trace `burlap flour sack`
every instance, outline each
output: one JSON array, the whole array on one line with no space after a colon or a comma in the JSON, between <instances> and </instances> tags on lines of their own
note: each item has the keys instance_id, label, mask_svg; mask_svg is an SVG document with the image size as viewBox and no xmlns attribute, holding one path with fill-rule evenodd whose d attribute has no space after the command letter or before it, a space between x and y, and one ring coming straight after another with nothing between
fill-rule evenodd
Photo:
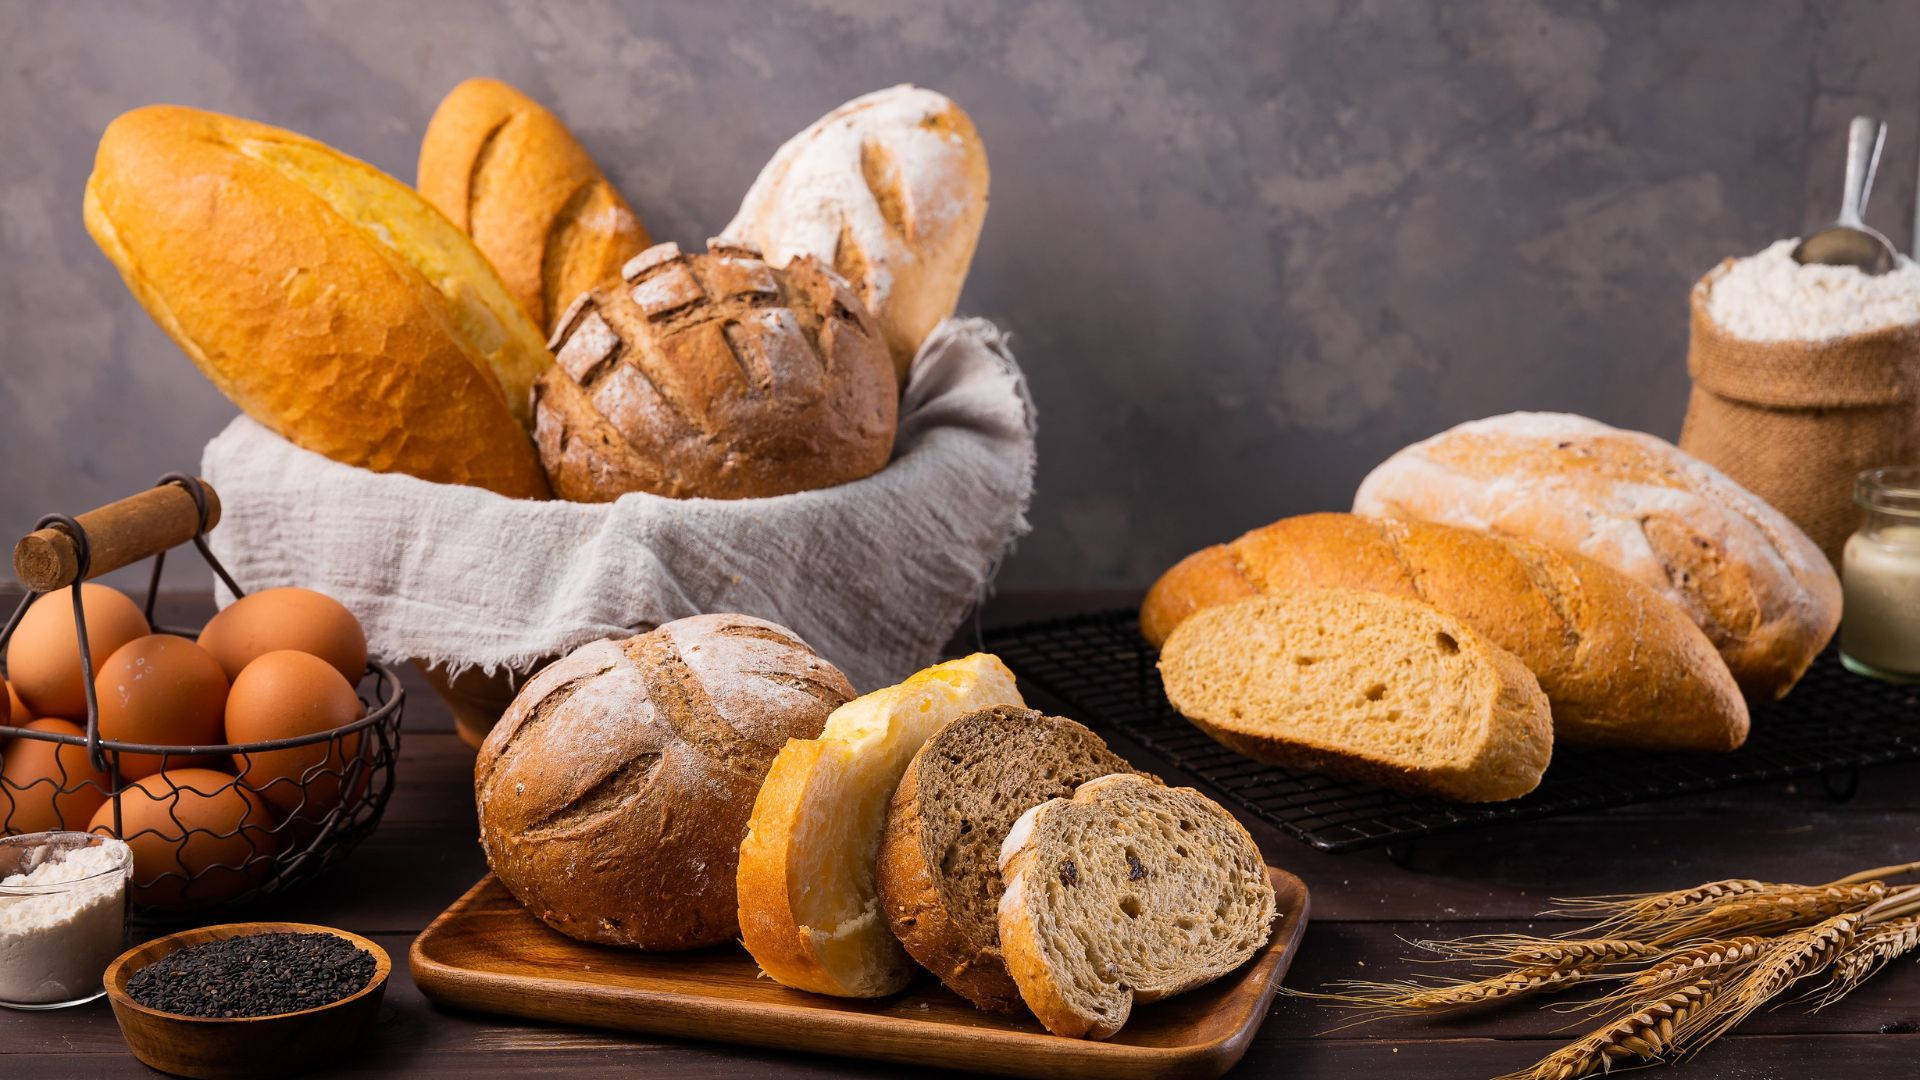
<instances>
[{"instance_id":1,"label":"burlap flour sack","mask_svg":"<svg viewBox=\"0 0 1920 1080\"><path fill-rule=\"evenodd\" d=\"M1679 444L1681 448L1718 468L1789 516L1838 564L1842 546L1857 524L1857 512L1851 501L1853 478L1862 469L1920 459L1920 321L1818 340L1749 341L1726 330L1710 313L1709 297L1716 282L1736 263L1731 258L1703 277L1692 290L1688 367L1694 383Z\"/></svg>"},{"instance_id":2,"label":"burlap flour sack","mask_svg":"<svg viewBox=\"0 0 1920 1080\"><path fill-rule=\"evenodd\" d=\"M510 696L511 684L480 677L529 667L587 642L703 612L742 612L788 625L864 690L890 684L934 660L1026 524L1035 458L1035 416L1021 374L998 331L983 320L948 320L935 330L916 357L901 409L894 459L880 473L839 487L753 500L673 500L636 492L607 505L511 500L483 490L355 469L302 450L242 416L206 446L202 471L220 493L225 511L210 543L244 590L299 583L337 597L362 619L372 653L390 661L420 660L482 692Z\"/></svg>"}]
</instances>

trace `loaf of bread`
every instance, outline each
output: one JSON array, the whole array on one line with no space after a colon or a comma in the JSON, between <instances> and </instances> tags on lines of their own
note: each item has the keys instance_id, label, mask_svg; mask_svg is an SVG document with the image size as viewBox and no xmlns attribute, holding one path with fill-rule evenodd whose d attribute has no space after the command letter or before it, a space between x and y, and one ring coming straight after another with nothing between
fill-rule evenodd
<instances>
[{"instance_id":1,"label":"loaf of bread","mask_svg":"<svg viewBox=\"0 0 1920 1080\"><path fill-rule=\"evenodd\" d=\"M996 914L1007 961L1023 998L1049 1032L1104 1040L1121 1031L1135 1003L1147 1004L1199 987L1241 967L1268 943L1276 910L1275 895L1260 852L1245 828L1217 804L1189 788L1168 788L1144 776L1114 775L1083 782L1070 798L1054 798L1029 810L1008 830L999 856L1006 887Z\"/></svg>"},{"instance_id":2,"label":"loaf of bread","mask_svg":"<svg viewBox=\"0 0 1920 1080\"><path fill-rule=\"evenodd\" d=\"M1402 791L1477 803L1517 798L1537 786L1551 755L1553 736L1548 700L1525 665L1459 620L1412 599L1345 589L1319 589L1258 596L1204 608L1182 622L1166 640L1158 664L1169 700L1178 711L1217 741L1256 760L1375 783Z\"/></svg>"},{"instance_id":3,"label":"loaf of bread","mask_svg":"<svg viewBox=\"0 0 1920 1080\"><path fill-rule=\"evenodd\" d=\"M1287 518L1191 555L1162 576L1149 591L1141 610L1142 634L1157 646L1196 609L1249 596L1312 588L1345 587L1421 600L1462 620L1528 665L1551 703L1555 739L1572 743L1654 750L1727 750L1741 745L1748 731L1748 709L1723 660L1699 628L1654 589L1590 559L1529 542L1431 523L1364 518L1345 514L1316 514Z\"/></svg>"},{"instance_id":4,"label":"loaf of bread","mask_svg":"<svg viewBox=\"0 0 1920 1080\"><path fill-rule=\"evenodd\" d=\"M983 145L968 115L942 94L904 84L856 98L834 110L784 144L760 174L722 236L760 248L777 267L801 256L815 256L845 277L880 323L903 388L913 356L935 325L955 311L987 209L989 171Z\"/></svg>"},{"instance_id":5,"label":"loaf of bread","mask_svg":"<svg viewBox=\"0 0 1920 1080\"><path fill-rule=\"evenodd\" d=\"M673 242L654 246L625 265L623 276L593 289L570 308L553 340L558 361L535 386L536 440L557 494L578 501L609 501L632 490L673 497L743 498L769 496L836 485L874 473L889 460L897 421L898 390L885 348L867 311L842 281L810 256L773 270L752 250L713 242L707 255L686 255Z\"/></svg>"},{"instance_id":6,"label":"loaf of bread","mask_svg":"<svg viewBox=\"0 0 1920 1080\"><path fill-rule=\"evenodd\" d=\"M789 987L844 997L878 997L903 989L916 968L888 928L876 892L876 863L890 801L910 761L926 741L947 722L984 707L1024 705L1011 672L991 654L976 654L925 669L898 685L871 693L836 709L817 739L794 739L777 755L754 804L750 827L740 851L738 878L739 918L742 942L767 975Z\"/></svg>"},{"instance_id":7,"label":"loaf of bread","mask_svg":"<svg viewBox=\"0 0 1920 1080\"><path fill-rule=\"evenodd\" d=\"M554 929L580 940L652 950L690 949L736 937L735 865L751 809L769 765L788 739L816 736L832 710L854 697L846 678L783 626L736 614L685 618L624 641L596 641L551 664L526 684L485 741L475 764L475 783L482 845L492 870L520 902Z\"/></svg>"},{"instance_id":8,"label":"loaf of bread","mask_svg":"<svg viewBox=\"0 0 1920 1080\"><path fill-rule=\"evenodd\" d=\"M1003 886L998 864L1000 843L1019 816L1043 801L1072 795L1078 786L1097 777L1135 771L1090 730L1074 721L1012 706L998 706L967 714L941 728L915 755L892 798L878 861L877 891L891 929L912 958L978 1007L1000 1012L1017 1008L1021 998L1000 950L997 913Z\"/></svg>"},{"instance_id":9,"label":"loaf of bread","mask_svg":"<svg viewBox=\"0 0 1920 1080\"><path fill-rule=\"evenodd\" d=\"M419 153L417 187L421 194L462 230L491 261L510 292L544 334L576 297L618 273L620 266L651 244L644 226L572 134L551 112L512 86L494 79L474 78L460 83L443 99L428 125Z\"/></svg>"},{"instance_id":10,"label":"loaf of bread","mask_svg":"<svg viewBox=\"0 0 1920 1080\"><path fill-rule=\"evenodd\" d=\"M1841 590L1834 570L1811 540L1790 520L1717 470L1652 435L1617 429L1586 418L1563 414L1515 413L1463 424L1394 454L1367 477L1355 495L1356 514L1422 519L1520 537L1588 556L1651 586L1681 607L1723 654L1738 684L1750 695L1769 699L1786 694L1831 637L1840 618Z\"/></svg>"},{"instance_id":11,"label":"loaf of bread","mask_svg":"<svg viewBox=\"0 0 1920 1080\"><path fill-rule=\"evenodd\" d=\"M212 381L250 416L298 445L350 465L487 488L512 497L544 498L549 490L526 430L531 381L552 362L540 334L469 239L404 184L313 140L265 125L178 106L150 106L123 114L103 134L84 200L85 225L141 303Z\"/></svg>"}]
</instances>

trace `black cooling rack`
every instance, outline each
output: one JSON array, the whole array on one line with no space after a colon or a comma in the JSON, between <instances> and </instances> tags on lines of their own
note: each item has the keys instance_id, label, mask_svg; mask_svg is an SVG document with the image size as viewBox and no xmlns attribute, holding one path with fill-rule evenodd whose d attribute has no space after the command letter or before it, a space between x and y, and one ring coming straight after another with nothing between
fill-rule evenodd
<instances>
[{"instance_id":1,"label":"black cooling rack","mask_svg":"<svg viewBox=\"0 0 1920 1080\"><path fill-rule=\"evenodd\" d=\"M1204 781L1222 796L1301 841L1328 852L1347 852L1492 823L1534 819L1794 777L1838 774L1850 785L1859 767L1920 758L1920 688L1889 685L1846 672L1834 650L1823 653L1787 699L1753 707L1750 739L1741 750L1724 754L1664 754L1558 747L1540 786L1526 797L1505 803L1466 805L1394 793L1373 786L1253 762L1211 740L1174 711L1166 699L1155 666L1157 652L1142 640L1132 612L1106 612L987 631L983 641L1027 683L1058 702L1065 714L1097 728L1109 727Z\"/></svg>"}]
</instances>

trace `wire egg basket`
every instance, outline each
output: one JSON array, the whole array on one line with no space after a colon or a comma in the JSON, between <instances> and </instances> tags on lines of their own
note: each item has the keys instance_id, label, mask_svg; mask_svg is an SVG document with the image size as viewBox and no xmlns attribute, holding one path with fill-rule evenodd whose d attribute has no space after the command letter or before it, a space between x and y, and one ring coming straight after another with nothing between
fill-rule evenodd
<instances>
[{"instance_id":1,"label":"wire egg basket","mask_svg":"<svg viewBox=\"0 0 1920 1080\"><path fill-rule=\"evenodd\" d=\"M148 491L78 518L55 514L42 518L15 554L15 567L29 589L0 632L0 658L33 602L63 588L70 592L87 714L79 733L9 727L0 713L0 835L107 827L135 849L135 867L128 900L135 917L155 922L252 904L309 882L335 866L377 827L394 786L404 691L390 668L371 661L355 689L364 709L359 720L330 730L268 741L196 746L153 745L102 739L81 586L90 578L151 556L153 565L142 609L151 632L197 639L199 631L154 625L154 609L168 548L189 540L236 599L244 594L210 550L204 536L219 520L218 496L203 479L171 472ZM58 553L59 570L25 571L22 552L34 540ZM68 582L49 590L48 580Z\"/></svg>"}]
</instances>

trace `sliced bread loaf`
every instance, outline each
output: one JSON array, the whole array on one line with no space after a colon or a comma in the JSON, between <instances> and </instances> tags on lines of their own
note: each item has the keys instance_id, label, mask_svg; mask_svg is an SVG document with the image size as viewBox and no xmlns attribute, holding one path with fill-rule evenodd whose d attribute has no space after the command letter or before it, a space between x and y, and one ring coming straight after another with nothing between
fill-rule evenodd
<instances>
[{"instance_id":1,"label":"sliced bread loaf","mask_svg":"<svg viewBox=\"0 0 1920 1080\"><path fill-rule=\"evenodd\" d=\"M790 739L775 758L755 801L736 876L742 942L767 975L785 986L838 996L875 998L905 988L916 968L886 925L876 892L875 864L891 798L914 755L937 730L957 717L993 705L1024 706L1011 672L992 654L976 654L923 669L902 683L847 702L831 712L818 739Z\"/></svg>"},{"instance_id":2,"label":"sliced bread loaf","mask_svg":"<svg viewBox=\"0 0 1920 1080\"><path fill-rule=\"evenodd\" d=\"M1414 600L1354 590L1328 589L1280 593L1202 609L1181 623L1166 640L1158 664L1173 706L1216 740L1256 760L1365 780L1397 789L1473 802L1513 799L1535 788L1551 755L1552 733L1548 703L1535 678L1515 656L1493 645L1462 621Z\"/></svg>"},{"instance_id":3,"label":"sliced bread loaf","mask_svg":"<svg viewBox=\"0 0 1920 1080\"><path fill-rule=\"evenodd\" d=\"M1225 810L1190 788L1168 788L1147 777L1117 774L1086 782L1068 799L1057 798L1030 809L1015 822L1002 845L1000 864L1006 886L996 914L1006 961L1023 999L1049 1031L1066 1036L1106 1039L1122 1029L1135 1002L1150 1003L1203 985L1245 964L1269 940L1276 899L1259 850L1246 830Z\"/></svg>"},{"instance_id":4,"label":"sliced bread loaf","mask_svg":"<svg viewBox=\"0 0 1920 1080\"><path fill-rule=\"evenodd\" d=\"M997 910L1003 886L998 864L1001 842L1020 814L1049 799L1071 795L1080 784L1101 776L1135 771L1090 730L1071 720L1009 705L972 712L942 727L916 754L893 797L877 867L878 893L890 927L911 957L981 1009L1014 1010L1020 995L1000 953Z\"/></svg>"}]
</instances>

